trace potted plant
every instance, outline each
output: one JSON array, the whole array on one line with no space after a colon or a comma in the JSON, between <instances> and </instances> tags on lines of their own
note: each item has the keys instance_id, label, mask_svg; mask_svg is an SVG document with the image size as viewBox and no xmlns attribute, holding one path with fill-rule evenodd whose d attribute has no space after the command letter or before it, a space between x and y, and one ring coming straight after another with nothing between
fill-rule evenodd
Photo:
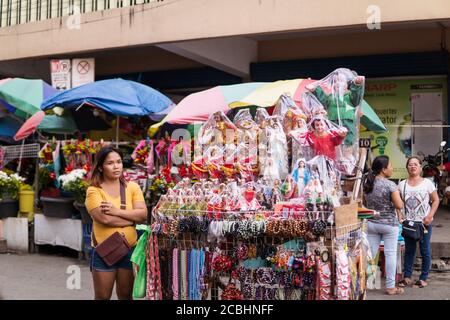
<instances>
[{"instance_id":1,"label":"potted plant","mask_svg":"<svg viewBox=\"0 0 450 320\"><path fill-rule=\"evenodd\" d=\"M26 180L21 177L16 173L8 173L4 171L0 171L0 218L13 217L17 216L19 209L19 204L18 200L19 196L19 192L22 182Z\"/></svg>"},{"instance_id":2,"label":"potted plant","mask_svg":"<svg viewBox=\"0 0 450 320\"><path fill-rule=\"evenodd\" d=\"M44 167L40 169L40 174L43 179L41 186L45 188L41 193L40 200L42 204L43 210L43 214L47 216L61 218L71 218L79 214L74 205L75 198L72 193L68 196L61 196L65 190L55 189L50 186L55 184L55 175L48 168ZM67 175L63 175L59 177L59 182L64 183Z\"/></svg>"},{"instance_id":3,"label":"potted plant","mask_svg":"<svg viewBox=\"0 0 450 320\"><path fill-rule=\"evenodd\" d=\"M59 177L61 183L61 187L63 190L72 194L75 200L74 206L77 208L81 215L82 222L86 224L92 224L92 219L87 210L85 206L86 192L89 185L86 180L86 176L87 172L83 169L77 169Z\"/></svg>"}]
</instances>

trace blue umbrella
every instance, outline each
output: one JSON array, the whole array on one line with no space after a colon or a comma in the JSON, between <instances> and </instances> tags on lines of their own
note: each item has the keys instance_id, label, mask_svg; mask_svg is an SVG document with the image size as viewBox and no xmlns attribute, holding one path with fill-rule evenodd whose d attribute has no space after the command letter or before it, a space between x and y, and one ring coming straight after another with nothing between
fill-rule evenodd
<instances>
[{"instance_id":1,"label":"blue umbrella","mask_svg":"<svg viewBox=\"0 0 450 320\"><path fill-rule=\"evenodd\" d=\"M169 98L152 88L133 81L118 79L110 79L95 82L64 91L44 101L41 106L42 111L58 106L67 109L77 108L85 104L100 108L109 113L119 116L135 117L140 116L147 116L150 114L159 112L169 107L173 103Z\"/></svg>"}]
</instances>

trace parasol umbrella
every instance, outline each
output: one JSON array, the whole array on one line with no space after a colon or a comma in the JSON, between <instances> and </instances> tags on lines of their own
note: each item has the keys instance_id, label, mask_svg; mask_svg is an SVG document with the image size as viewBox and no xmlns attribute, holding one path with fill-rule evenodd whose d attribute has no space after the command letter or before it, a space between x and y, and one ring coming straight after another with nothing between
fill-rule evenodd
<instances>
[{"instance_id":1,"label":"parasol umbrella","mask_svg":"<svg viewBox=\"0 0 450 320\"><path fill-rule=\"evenodd\" d=\"M27 120L17 132L14 137L14 140L18 141L24 139L34 132L45 117L45 113L43 111L39 111L36 113Z\"/></svg>"},{"instance_id":2,"label":"parasol umbrella","mask_svg":"<svg viewBox=\"0 0 450 320\"><path fill-rule=\"evenodd\" d=\"M118 138L119 116L132 117L136 117L149 116L150 114L160 112L174 104L167 96L166 96L154 89L145 85L132 81L120 79L110 79L95 82L80 86L60 93L41 103L41 110L47 110L57 106L66 109L71 109L76 120L77 118L77 112L85 105L95 108L99 108L106 112L117 116L116 143L118 143Z\"/></svg>"},{"instance_id":3,"label":"parasol umbrella","mask_svg":"<svg viewBox=\"0 0 450 320\"><path fill-rule=\"evenodd\" d=\"M310 79L295 79L291 80L283 80L274 82L260 87L238 101L234 102L230 105L230 108L254 105L262 107L269 107L275 105L281 95L286 93L289 94L299 106L302 102L302 95L306 90L305 86L317 80ZM379 132L383 132L388 131L378 116L369 104L364 100L362 100L361 107L363 114L360 120L361 124L370 131Z\"/></svg>"},{"instance_id":4,"label":"parasol umbrella","mask_svg":"<svg viewBox=\"0 0 450 320\"><path fill-rule=\"evenodd\" d=\"M41 112L40 106L43 100L47 99L59 92L44 81L37 79L7 78L0 81L0 111L4 109L3 116L12 119L8 121L18 127L9 137L13 137L19 128L22 122L38 112ZM72 133L78 130L73 120L69 117L62 118L54 115L45 115L37 128L42 131L53 133ZM23 132L27 129L28 135L22 137L25 138L34 131L29 130L31 124L27 124Z\"/></svg>"},{"instance_id":5,"label":"parasol umbrella","mask_svg":"<svg viewBox=\"0 0 450 320\"><path fill-rule=\"evenodd\" d=\"M0 103L8 112L17 117L22 119L26 119L30 116L41 110L40 107L42 101L56 94L58 91L42 80L36 79L9 78L1 80L0 85Z\"/></svg>"},{"instance_id":6,"label":"parasol umbrella","mask_svg":"<svg viewBox=\"0 0 450 320\"><path fill-rule=\"evenodd\" d=\"M264 85L264 82L257 82L253 83L246 83L222 86L217 86L206 90L191 94L186 97L177 104L175 108L172 109L162 121L154 125L150 129L150 134L152 137L164 123L177 124L185 124L200 123L206 121L211 114L217 111L222 111L226 114L230 109L229 104L240 99L256 89Z\"/></svg>"},{"instance_id":7,"label":"parasol umbrella","mask_svg":"<svg viewBox=\"0 0 450 320\"><path fill-rule=\"evenodd\" d=\"M152 88L136 82L120 79L111 79L98 81L67 90L60 93L43 102L41 106L41 110L47 110L56 106L66 109L77 108L85 104L94 106L117 116L147 116L152 113L160 112L173 104L171 100L163 94Z\"/></svg>"},{"instance_id":8,"label":"parasol umbrella","mask_svg":"<svg viewBox=\"0 0 450 320\"><path fill-rule=\"evenodd\" d=\"M250 92L245 96L241 97L239 100L233 101L230 105L231 108L241 107L254 105L261 107L269 107L274 106L277 102L280 96L284 94L289 94L292 98L296 94L299 88L304 87L300 84L305 80L301 79L294 79L292 80L284 80L276 81L271 83L267 83L261 86Z\"/></svg>"},{"instance_id":9,"label":"parasol umbrella","mask_svg":"<svg viewBox=\"0 0 450 320\"><path fill-rule=\"evenodd\" d=\"M361 105L361 111L363 112L363 116L361 117L360 121L363 126L370 131L379 132L385 132L388 130L387 129L378 116L369 104L364 100L362 100Z\"/></svg>"},{"instance_id":10,"label":"parasol umbrella","mask_svg":"<svg viewBox=\"0 0 450 320\"><path fill-rule=\"evenodd\" d=\"M291 80L282 80L269 83L264 82L248 83L224 86L219 86L203 91L192 94L183 99L161 122L151 126L149 133L152 137L164 123L177 124L182 124L197 123L206 121L210 115L217 111L222 111L226 114L231 109L249 106L270 107L274 106L282 94L289 94L299 106L302 102L302 95L306 90L305 86L317 80L310 79L293 79ZM386 131L379 118L370 106L364 101L361 107L364 114L360 123L370 130L377 131Z\"/></svg>"}]
</instances>

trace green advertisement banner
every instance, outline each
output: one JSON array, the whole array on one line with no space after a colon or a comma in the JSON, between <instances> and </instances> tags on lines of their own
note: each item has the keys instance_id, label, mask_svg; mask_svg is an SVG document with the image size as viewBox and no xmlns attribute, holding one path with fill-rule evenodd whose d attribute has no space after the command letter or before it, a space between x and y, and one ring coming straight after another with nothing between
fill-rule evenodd
<instances>
[{"instance_id":1,"label":"green advertisement banner","mask_svg":"<svg viewBox=\"0 0 450 320\"><path fill-rule=\"evenodd\" d=\"M405 165L407 157L411 156L412 150L411 105L411 95L415 93L438 92L442 93L443 100L443 119L447 119L447 81L446 77L428 77L426 78L400 79L366 79L366 85L364 98L373 108L387 128L389 132L381 133L368 132L365 128L361 127L360 138L371 138L372 158L383 154L389 156L394 169L392 179L404 179L407 175Z\"/></svg>"}]
</instances>

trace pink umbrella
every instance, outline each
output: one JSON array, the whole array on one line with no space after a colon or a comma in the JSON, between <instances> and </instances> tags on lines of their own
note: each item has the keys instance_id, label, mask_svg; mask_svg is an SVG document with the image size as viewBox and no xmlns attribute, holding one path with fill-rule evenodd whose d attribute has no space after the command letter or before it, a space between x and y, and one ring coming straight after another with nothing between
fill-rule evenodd
<instances>
[{"instance_id":1,"label":"pink umbrella","mask_svg":"<svg viewBox=\"0 0 450 320\"><path fill-rule=\"evenodd\" d=\"M26 138L34 132L35 132L37 128L42 121L45 115L45 111L39 111L36 113L26 121L18 131L14 137L14 141L18 141Z\"/></svg>"}]
</instances>

